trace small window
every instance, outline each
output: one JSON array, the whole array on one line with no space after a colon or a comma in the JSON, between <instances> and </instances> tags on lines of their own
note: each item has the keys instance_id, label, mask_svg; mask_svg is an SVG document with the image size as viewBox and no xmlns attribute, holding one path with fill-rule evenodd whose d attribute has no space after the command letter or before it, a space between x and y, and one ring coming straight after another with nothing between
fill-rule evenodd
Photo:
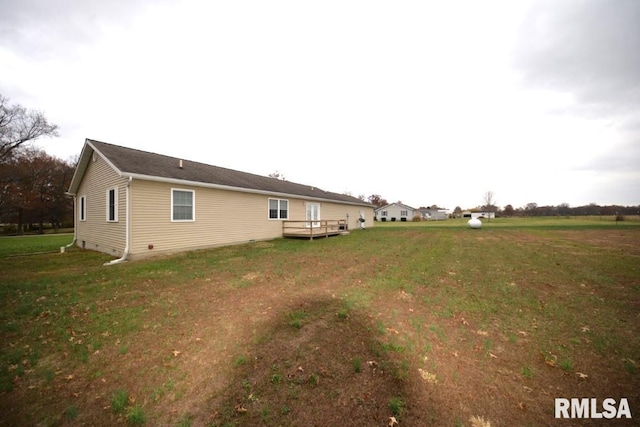
<instances>
[{"instance_id":1,"label":"small window","mask_svg":"<svg viewBox=\"0 0 640 427\"><path fill-rule=\"evenodd\" d=\"M382 217L386 217L387 215L387 211L382 211Z\"/></svg>"},{"instance_id":2,"label":"small window","mask_svg":"<svg viewBox=\"0 0 640 427\"><path fill-rule=\"evenodd\" d=\"M106 203L107 207L106 218L108 222L118 222L118 188L114 187L107 190Z\"/></svg>"},{"instance_id":3,"label":"small window","mask_svg":"<svg viewBox=\"0 0 640 427\"><path fill-rule=\"evenodd\" d=\"M180 190L172 189L172 221L195 221L195 208L194 210L195 202L194 191L188 190Z\"/></svg>"},{"instance_id":4,"label":"small window","mask_svg":"<svg viewBox=\"0 0 640 427\"><path fill-rule=\"evenodd\" d=\"M288 200L282 199L269 199L269 219L288 219Z\"/></svg>"},{"instance_id":5,"label":"small window","mask_svg":"<svg viewBox=\"0 0 640 427\"><path fill-rule=\"evenodd\" d=\"M406 210L401 210L401 216L408 216L408 211Z\"/></svg>"},{"instance_id":6,"label":"small window","mask_svg":"<svg viewBox=\"0 0 640 427\"><path fill-rule=\"evenodd\" d=\"M82 195L84 196L80 196L79 201L79 208L78 206L79 214L79 220L82 221L86 221L86 196Z\"/></svg>"}]
</instances>

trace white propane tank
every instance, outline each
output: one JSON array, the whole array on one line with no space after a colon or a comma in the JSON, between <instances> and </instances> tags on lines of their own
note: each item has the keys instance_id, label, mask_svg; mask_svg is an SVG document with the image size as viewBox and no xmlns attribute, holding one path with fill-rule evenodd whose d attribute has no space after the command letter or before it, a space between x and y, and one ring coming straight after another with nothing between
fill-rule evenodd
<instances>
[{"instance_id":1,"label":"white propane tank","mask_svg":"<svg viewBox=\"0 0 640 427\"><path fill-rule=\"evenodd\" d=\"M477 229L481 228L482 224L482 222L477 218L473 218L468 221L469 228Z\"/></svg>"}]
</instances>

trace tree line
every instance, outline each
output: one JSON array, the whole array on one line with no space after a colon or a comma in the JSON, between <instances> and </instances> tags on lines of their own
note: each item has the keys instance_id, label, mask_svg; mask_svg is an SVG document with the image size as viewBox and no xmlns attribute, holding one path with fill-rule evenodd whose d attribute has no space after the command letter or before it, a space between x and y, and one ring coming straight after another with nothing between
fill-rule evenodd
<instances>
[{"instance_id":1,"label":"tree line","mask_svg":"<svg viewBox=\"0 0 640 427\"><path fill-rule=\"evenodd\" d=\"M498 211L498 215L507 216L605 216L620 215L625 216L640 215L640 205L636 206L606 205L602 206L595 203L591 203L587 205L572 207L566 202L556 206L550 205L540 206L536 203L529 203L523 207L515 208L510 205L506 205L503 209Z\"/></svg>"},{"instance_id":2,"label":"tree line","mask_svg":"<svg viewBox=\"0 0 640 427\"><path fill-rule=\"evenodd\" d=\"M18 104L11 104L9 99L0 94L0 222L3 226L5 233L14 233L21 234L28 230L44 231L45 225L50 225L55 228L61 225L73 226L73 200L65 194L69 187L75 168L74 164L49 155L42 150L34 147L33 143L40 138L58 136L56 125L49 123L42 112L27 109Z\"/></svg>"}]
</instances>

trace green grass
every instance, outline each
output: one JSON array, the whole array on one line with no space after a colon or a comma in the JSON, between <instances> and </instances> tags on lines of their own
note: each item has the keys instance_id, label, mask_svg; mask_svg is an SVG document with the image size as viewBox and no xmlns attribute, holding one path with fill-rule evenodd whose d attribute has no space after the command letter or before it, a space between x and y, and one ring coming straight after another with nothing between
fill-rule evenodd
<instances>
[{"instance_id":1,"label":"green grass","mask_svg":"<svg viewBox=\"0 0 640 427\"><path fill-rule=\"evenodd\" d=\"M362 362L360 358L357 357L352 360L352 362L353 368L355 373L361 373L362 371Z\"/></svg>"},{"instance_id":2,"label":"green grass","mask_svg":"<svg viewBox=\"0 0 640 427\"><path fill-rule=\"evenodd\" d=\"M111 398L111 407L114 413L123 413L125 410L129 402L129 396L127 390L118 390L114 392Z\"/></svg>"},{"instance_id":3,"label":"green grass","mask_svg":"<svg viewBox=\"0 0 640 427\"><path fill-rule=\"evenodd\" d=\"M139 404L134 406L130 407L126 410L126 419L128 424L133 425L144 425L146 422L146 416L143 408Z\"/></svg>"},{"instance_id":4,"label":"green grass","mask_svg":"<svg viewBox=\"0 0 640 427\"><path fill-rule=\"evenodd\" d=\"M73 238L73 234L66 234L54 235L49 234L45 235L10 237L0 237L0 258L46 252L56 253L60 251L60 247L66 246L72 242Z\"/></svg>"},{"instance_id":5,"label":"green grass","mask_svg":"<svg viewBox=\"0 0 640 427\"><path fill-rule=\"evenodd\" d=\"M393 396L395 397L390 398L388 404L390 410L393 415L398 418L402 416L404 413L406 404L404 399L403 398L398 396Z\"/></svg>"},{"instance_id":6,"label":"green grass","mask_svg":"<svg viewBox=\"0 0 640 427\"><path fill-rule=\"evenodd\" d=\"M288 319L288 323L289 325L295 327L293 328L299 329L303 327L304 321L308 316L308 313L304 310L297 310L287 314Z\"/></svg>"},{"instance_id":7,"label":"green grass","mask_svg":"<svg viewBox=\"0 0 640 427\"><path fill-rule=\"evenodd\" d=\"M399 359L391 368L399 382L415 376L412 361L447 355L447 362L465 351L482 358L467 365L508 362L507 352L526 347L532 356L512 361L508 369L523 381L533 382L557 372L572 378L577 371L596 377L584 367L583 357L592 355L603 363L592 369L606 370L602 375L616 374L622 383L639 383L637 309L640 298L640 271L636 246L610 246L588 237L594 232L640 237L640 221L629 219L617 224L609 218L500 218L484 224L481 230L470 230L463 220L411 223L376 223L374 228L345 237L309 241L277 239L265 246L241 245L105 267L106 255L72 248L60 255L59 247L70 243L72 235L0 238L0 338L4 344L0 350L0 392L10 403L16 387L27 382L54 390L69 372L88 372L94 385L109 377L104 405L133 424L152 421L167 398L179 399L176 389L189 389L177 361L190 357L188 349L174 347L187 337L174 335L179 326L188 323L203 342L227 325L216 325L202 333L208 319L193 318L183 299L205 285L215 287L216 297L246 293L261 285L258 278L248 286L238 286L238 280L251 271L279 285L284 299L292 298L292 294L340 280L340 287L326 294L338 302L331 316L343 326L359 316L367 320L379 354ZM136 373L149 401L131 407L128 392L119 385L119 367L102 361L103 354L111 354L124 364L153 353L157 348L140 348L137 339L143 333L154 334L158 347L168 348L164 362ZM88 410L67 396L54 396L38 389L41 407L33 411L45 418L55 416L57 404L68 419L82 420ZM299 305L290 305L287 310L273 314L276 322L299 336L305 334L314 317ZM231 348L228 365L239 369L253 360L239 342L217 343L211 350ZM274 421L280 416L291 416L296 409L294 405L265 408L265 420ZM272 389L285 389L286 372L276 368L268 378ZM270 311L257 303L251 312L237 314L257 322ZM345 360L351 372L361 373L367 365L352 357ZM408 397L389 403L390 412L401 416ZM255 334L247 338L247 342L269 341L269 335L256 326ZM310 368L304 373L310 385L317 385L321 377ZM324 267L312 276L306 268L320 261ZM157 385L166 383L168 374L177 381L172 390ZM183 352L178 358L170 354L175 349ZM125 387L138 397L144 393ZM217 300L204 301L215 307ZM428 371L441 373L433 365ZM19 407L27 402L12 402Z\"/></svg>"}]
</instances>

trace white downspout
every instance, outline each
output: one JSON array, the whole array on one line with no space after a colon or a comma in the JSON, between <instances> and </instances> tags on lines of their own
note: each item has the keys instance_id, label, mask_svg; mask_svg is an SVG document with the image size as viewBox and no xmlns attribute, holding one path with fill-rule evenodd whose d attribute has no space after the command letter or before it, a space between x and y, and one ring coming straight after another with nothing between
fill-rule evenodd
<instances>
[{"instance_id":1,"label":"white downspout","mask_svg":"<svg viewBox=\"0 0 640 427\"><path fill-rule=\"evenodd\" d=\"M122 257L105 263L102 265L107 266L118 264L127 261L129 255L130 247L130 186L132 181L132 177L130 175L126 186L125 207L125 217L126 221L125 228L125 248Z\"/></svg>"},{"instance_id":2,"label":"white downspout","mask_svg":"<svg viewBox=\"0 0 640 427\"><path fill-rule=\"evenodd\" d=\"M76 221L77 209L77 200L76 196L73 196L73 200L74 210L73 208L74 216L74 236L72 242L65 246L60 247L60 253L64 253L67 248L69 248L75 244L77 240L77 225Z\"/></svg>"}]
</instances>

